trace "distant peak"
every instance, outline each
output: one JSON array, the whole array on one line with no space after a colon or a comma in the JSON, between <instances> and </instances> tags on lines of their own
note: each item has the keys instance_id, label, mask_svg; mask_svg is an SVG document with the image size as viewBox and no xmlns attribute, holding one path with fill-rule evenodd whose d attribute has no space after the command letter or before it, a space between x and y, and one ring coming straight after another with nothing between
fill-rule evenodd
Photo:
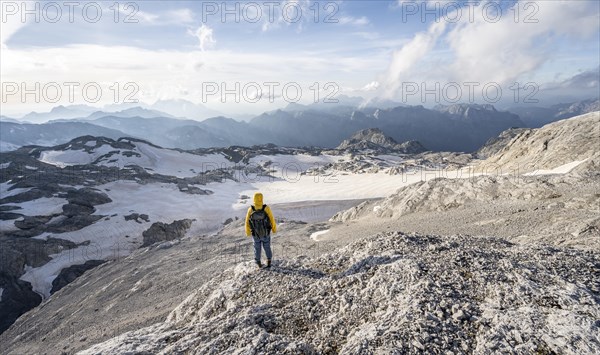
<instances>
[{"instance_id":1,"label":"distant peak","mask_svg":"<svg viewBox=\"0 0 600 355\"><path fill-rule=\"evenodd\" d=\"M460 104L446 105L438 105L433 108L436 110L442 112L448 113L454 115L468 115L472 110L497 112L496 108L490 104L474 104L458 103Z\"/></svg>"},{"instance_id":2,"label":"distant peak","mask_svg":"<svg viewBox=\"0 0 600 355\"><path fill-rule=\"evenodd\" d=\"M344 141L336 148L342 150L352 150L356 151L363 150L372 150L383 153L386 152L400 152L410 154L420 153L427 150L417 141L410 141L399 144L397 141L390 137L386 136L382 130L378 128L368 128L356 132L348 139Z\"/></svg>"}]
</instances>

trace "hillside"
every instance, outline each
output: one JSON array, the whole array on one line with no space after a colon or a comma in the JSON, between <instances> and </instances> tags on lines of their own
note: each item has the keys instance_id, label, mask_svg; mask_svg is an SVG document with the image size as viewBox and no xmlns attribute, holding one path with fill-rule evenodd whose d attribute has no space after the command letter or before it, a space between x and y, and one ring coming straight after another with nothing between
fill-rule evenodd
<instances>
[{"instance_id":1,"label":"hillside","mask_svg":"<svg viewBox=\"0 0 600 355\"><path fill-rule=\"evenodd\" d=\"M534 240L568 245L588 249L600 246L597 232L600 228L600 183L597 177L599 164L598 149L600 118L596 112L551 124L536 130L527 130L517 134L497 153L478 164L452 172L441 171L413 184L402 187L382 200L365 202L345 211L341 211L331 218L331 222L364 221L369 224L395 221L395 225L409 225L417 227L418 223L409 220L421 220L423 215L434 215L448 223L472 230L494 228L494 233L505 235L514 240ZM469 221L476 224L469 227ZM475 218L469 215L476 212Z\"/></svg>"},{"instance_id":2,"label":"hillside","mask_svg":"<svg viewBox=\"0 0 600 355\"><path fill-rule=\"evenodd\" d=\"M595 282L597 275L594 265L600 262L598 255L544 247L530 248L519 247L498 239L489 238L421 236L390 232L357 242L330 254L315 258L303 258L280 261L271 271L258 271L247 263L241 263L218 275L179 305L165 320L150 327L123 334L79 354L147 353L164 354L188 352L199 353L259 352L289 354L386 352L391 350L409 353L453 351L478 353L514 351L595 353L600 350L595 324L600 312L596 305L600 290Z\"/></svg>"},{"instance_id":3,"label":"hillside","mask_svg":"<svg viewBox=\"0 0 600 355\"><path fill-rule=\"evenodd\" d=\"M547 170L557 168L563 165L596 157L600 149L600 111L599 111L552 123L538 129L522 131L518 134L502 149L485 160L484 165L497 167L507 172L517 169L522 173L538 170Z\"/></svg>"},{"instance_id":4,"label":"hillside","mask_svg":"<svg viewBox=\"0 0 600 355\"><path fill-rule=\"evenodd\" d=\"M429 166L440 163L430 162L426 156L416 159L410 155L377 154L371 151L355 151L351 154L340 150L324 150L313 148L282 148L272 145L200 149L189 151L166 149L140 139L82 136L60 145L49 147L28 147L0 154L0 248L2 255L0 287L3 293L0 303L0 313L4 321L0 326L0 332L9 327L20 315L48 299L58 290L102 261L127 256L137 249L158 242L217 232L227 222L239 218L240 210L247 206L247 198L258 188L266 192L284 218L299 218L306 222L325 221L333 214L367 198L382 197L399 181L398 166L406 161L407 166ZM319 173L319 168L340 170Z\"/></svg>"},{"instance_id":5,"label":"hillside","mask_svg":"<svg viewBox=\"0 0 600 355\"><path fill-rule=\"evenodd\" d=\"M499 152L511 142L513 138L522 133L527 131L527 128L511 128L501 133L496 137L491 138L487 141L485 145L480 148L475 154L481 159L485 159Z\"/></svg>"}]
</instances>

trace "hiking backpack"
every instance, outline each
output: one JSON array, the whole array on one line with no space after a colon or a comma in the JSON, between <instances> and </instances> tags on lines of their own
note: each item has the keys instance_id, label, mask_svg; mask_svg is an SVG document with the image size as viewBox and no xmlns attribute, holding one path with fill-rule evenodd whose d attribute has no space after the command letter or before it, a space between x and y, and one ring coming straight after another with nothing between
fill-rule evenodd
<instances>
[{"instance_id":1,"label":"hiking backpack","mask_svg":"<svg viewBox=\"0 0 600 355\"><path fill-rule=\"evenodd\" d=\"M261 238L269 235L271 229L271 225L269 217L265 210L266 206L264 204L262 209L258 210L253 206L251 206L253 212L251 213L249 223L254 236Z\"/></svg>"}]
</instances>

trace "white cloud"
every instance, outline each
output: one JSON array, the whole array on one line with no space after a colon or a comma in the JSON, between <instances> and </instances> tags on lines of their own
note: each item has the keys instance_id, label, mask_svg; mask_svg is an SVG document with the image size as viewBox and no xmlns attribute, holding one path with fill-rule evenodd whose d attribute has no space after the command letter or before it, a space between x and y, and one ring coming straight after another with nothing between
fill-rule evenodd
<instances>
[{"instance_id":1,"label":"white cloud","mask_svg":"<svg viewBox=\"0 0 600 355\"><path fill-rule=\"evenodd\" d=\"M171 10L167 12L165 16L168 21L174 23L190 23L194 21L194 15L195 15L193 11L187 8L182 8L184 9Z\"/></svg>"},{"instance_id":2,"label":"white cloud","mask_svg":"<svg viewBox=\"0 0 600 355\"><path fill-rule=\"evenodd\" d=\"M339 18L339 24L345 25L348 24L348 25L361 26L367 25L371 22L364 16L358 18L350 16L343 16Z\"/></svg>"},{"instance_id":3,"label":"white cloud","mask_svg":"<svg viewBox=\"0 0 600 355\"><path fill-rule=\"evenodd\" d=\"M84 103L95 105L92 101L82 101L82 87L88 83L99 83L103 91L99 105L114 104L114 84L118 83L121 90L117 99L120 103L131 90L124 90L124 84L134 82L139 88L136 98L148 103L153 102L160 98L184 98L198 103L202 96L203 83L226 83L228 89L232 89L235 84L278 82L275 98L286 83L295 82L301 85L303 91L302 100L313 100L313 93L310 88L318 81L323 89L324 79L341 85L363 86L372 74L364 69L378 67L385 64L384 58L351 57L332 54L326 56L311 52L291 51L278 53L242 52L215 49L207 51L195 50L189 51L139 48L122 46L82 45L69 45L59 47L11 48L2 51L2 79L7 82L26 83L28 89L36 84L75 82L79 84L75 90L75 102L68 102L68 90L64 86L60 102L52 103L42 100L38 106L31 94L25 103L21 102L18 94L10 97L7 105L3 105L3 112L8 109L15 112L42 111L60 104ZM277 107L263 99L258 104L235 103L230 96L226 103L221 103L221 96L210 96L206 106L225 112L259 113L278 107L284 107L288 102L283 102ZM278 70L273 70L273 63L278 63Z\"/></svg>"},{"instance_id":4,"label":"white cloud","mask_svg":"<svg viewBox=\"0 0 600 355\"><path fill-rule=\"evenodd\" d=\"M378 89L380 85L378 81L372 81L366 85L360 90L365 91L374 91Z\"/></svg>"},{"instance_id":5,"label":"white cloud","mask_svg":"<svg viewBox=\"0 0 600 355\"><path fill-rule=\"evenodd\" d=\"M395 52L383 79L384 96L389 97L395 94L403 81L434 81L443 83L454 82L462 83L467 82L510 84L524 75L531 75L545 63L557 54L558 42L566 39L570 41L592 36L598 33L599 27L597 3L593 1L529 1L525 3L517 3L519 18L515 21L516 8L504 10L498 21L482 15L486 7L491 7L492 1L484 1L475 6L471 5L474 16L471 20L468 9L463 8L459 22L453 23L442 18L440 22L432 23L427 31L416 34L411 41ZM445 50L443 62L436 58L440 49ZM454 18L454 14L450 13L445 18Z\"/></svg>"},{"instance_id":6,"label":"white cloud","mask_svg":"<svg viewBox=\"0 0 600 355\"><path fill-rule=\"evenodd\" d=\"M194 31L188 29L188 34L197 37L199 41L199 46L202 51L204 51L209 48L213 46L217 42L213 37L213 29L208 26L204 24Z\"/></svg>"},{"instance_id":7,"label":"white cloud","mask_svg":"<svg viewBox=\"0 0 600 355\"><path fill-rule=\"evenodd\" d=\"M132 20L138 20L142 23L150 25L184 25L194 22L195 13L190 8L184 8L171 10L158 14L139 10L139 9L128 3L123 4L119 4L119 11L123 17L131 17Z\"/></svg>"},{"instance_id":8,"label":"white cloud","mask_svg":"<svg viewBox=\"0 0 600 355\"><path fill-rule=\"evenodd\" d=\"M380 37L379 33L375 32L367 32L361 31L363 32L353 32L352 34L367 40L375 40L379 38L381 38Z\"/></svg>"},{"instance_id":9,"label":"white cloud","mask_svg":"<svg viewBox=\"0 0 600 355\"><path fill-rule=\"evenodd\" d=\"M305 23L314 21L311 15L313 10L310 10L311 2L310 0L286 0L278 2L278 6L268 2L263 3L262 10L263 19L261 27L262 32L278 29L282 27L282 25L289 26L296 26L296 31L301 32ZM295 14L293 9L297 9L301 15L297 21L293 22ZM287 9L288 13L284 14L285 10L282 9ZM268 6L265 4L271 4Z\"/></svg>"},{"instance_id":10,"label":"white cloud","mask_svg":"<svg viewBox=\"0 0 600 355\"><path fill-rule=\"evenodd\" d=\"M446 26L446 22L439 22L432 25L427 32L423 32L416 34L414 38L400 49L393 53L392 61L385 75L384 94L387 98L393 96L401 84L401 80L406 80L411 71L417 63L425 57L434 47L439 38L443 33Z\"/></svg>"},{"instance_id":11,"label":"white cloud","mask_svg":"<svg viewBox=\"0 0 600 355\"><path fill-rule=\"evenodd\" d=\"M473 22L462 23L455 27L448 33L447 40L455 56L455 61L450 68L455 75L456 79L481 82L492 81L502 84L516 79L521 75L533 71L555 54L556 42L562 36L580 37L598 32L598 13L593 8L593 4L580 1L566 3L558 1L527 2L536 6L540 9L531 19L538 22L525 22L525 15L534 13L520 9L521 17L516 23L513 16L506 14L497 22L486 21L484 17L479 17Z\"/></svg>"},{"instance_id":12,"label":"white cloud","mask_svg":"<svg viewBox=\"0 0 600 355\"><path fill-rule=\"evenodd\" d=\"M14 10L8 6L15 6L17 11L21 5L15 2L13 3L6 3L2 4L2 11L9 11L6 13L2 13L2 18L0 22L0 48L4 49L8 47L6 44L11 37L27 24L26 21L22 21L20 12L13 15L8 14ZM26 20L32 17L27 15Z\"/></svg>"},{"instance_id":13,"label":"white cloud","mask_svg":"<svg viewBox=\"0 0 600 355\"><path fill-rule=\"evenodd\" d=\"M125 5L120 5L119 10L122 15L127 16L133 16L132 21L138 20L143 23L150 24L154 24L158 23L159 15L142 11L140 11L136 12L134 16L130 11L126 11L123 7Z\"/></svg>"}]
</instances>

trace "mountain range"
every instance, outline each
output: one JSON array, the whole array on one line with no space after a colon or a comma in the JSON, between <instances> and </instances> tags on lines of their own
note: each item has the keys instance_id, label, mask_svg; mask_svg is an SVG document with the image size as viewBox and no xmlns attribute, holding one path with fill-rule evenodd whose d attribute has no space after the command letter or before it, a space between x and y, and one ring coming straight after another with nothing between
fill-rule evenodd
<instances>
[{"instance_id":1,"label":"mountain range","mask_svg":"<svg viewBox=\"0 0 600 355\"><path fill-rule=\"evenodd\" d=\"M559 120L580 115L583 114L600 110L600 99L597 98L569 103L562 103L553 105L549 107L529 106L522 106L512 107L507 110L518 115L529 128L537 128L549 123Z\"/></svg>"},{"instance_id":2,"label":"mountain range","mask_svg":"<svg viewBox=\"0 0 600 355\"><path fill-rule=\"evenodd\" d=\"M89 112L91 107L57 107L47 114L52 120L37 125L24 123L20 126L13 120L3 116L0 122L0 141L3 151L30 144L60 144L82 135L141 138L167 148L191 149L237 145L247 146L270 143L282 146L297 147L310 146L334 148L354 133L364 129L377 128L397 142L418 141L432 151L452 151L473 152L485 144L487 140L510 128L525 127L537 127L546 123L595 110L598 106L598 100L590 100L544 108L513 108L516 113L497 110L491 105L459 104L428 109L422 106L403 106L391 101L377 101L365 104L356 98L346 98L335 104L289 105L285 109L266 112L248 121L241 121L221 116L199 120L181 117L176 114L184 114L197 117L202 108L186 102L172 101L160 101L149 107L128 107L116 112L102 111ZM77 118L71 116L85 112L85 116Z\"/></svg>"},{"instance_id":3,"label":"mountain range","mask_svg":"<svg viewBox=\"0 0 600 355\"><path fill-rule=\"evenodd\" d=\"M126 103L106 105L102 110L97 107L82 104L76 105L62 105L54 107L48 112L32 112L20 117L20 121L27 123L45 123L54 120L81 119L86 118L96 118L106 115L111 114L124 117L178 117L199 120L222 115L222 113L208 108L204 105L181 99L174 99L170 100L159 100L152 104L138 103Z\"/></svg>"}]
</instances>

